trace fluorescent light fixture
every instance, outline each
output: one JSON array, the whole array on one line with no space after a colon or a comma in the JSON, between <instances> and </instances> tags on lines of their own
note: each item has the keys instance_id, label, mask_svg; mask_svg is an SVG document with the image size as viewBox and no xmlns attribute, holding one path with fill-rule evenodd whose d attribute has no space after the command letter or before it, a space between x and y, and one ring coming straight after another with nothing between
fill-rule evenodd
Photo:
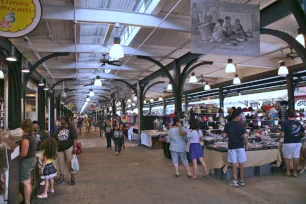
<instances>
[{"instance_id":1,"label":"fluorescent light fixture","mask_svg":"<svg viewBox=\"0 0 306 204\"><path fill-rule=\"evenodd\" d=\"M236 74L234 79L233 80L233 84L237 85L242 83L241 82L241 81L239 77L238 78L238 74Z\"/></svg>"},{"instance_id":2,"label":"fluorescent light fixture","mask_svg":"<svg viewBox=\"0 0 306 204\"><path fill-rule=\"evenodd\" d=\"M189 83L197 83L198 81L195 75L195 73L192 73L192 74L189 80Z\"/></svg>"},{"instance_id":3,"label":"fluorescent light fixture","mask_svg":"<svg viewBox=\"0 0 306 204\"><path fill-rule=\"evenodd\" d=\"M94 93L92 89L91 89L89 93L89 96L92 97L94 96Z\"/></svg>"},{"instance_id":4,"label":"fluorescent light fixture","mask_svg":"<svg viewBox=\"0 0 306 204\"><path fill-rule=\"evenodd\" d=\"M155 101L154 100L152 97L150 100L151 103Z\"/></svg>"},{"instance_id":5,"label":"fluorescent light fixture","mask_svg":"<svg viewBox=\"0 0 306 204\"><path fill-rule=\"evenodd\" d=\"M94 82L94 86L102 86L102 84L101 80L99 76L96 76L96 78Z\"/></svg>"},{"instance_id":6,"label":"fluorescent light fixture","mask_svg":"<svg viewBox=\"0 0 306 204\"><path fill-rule=\"evenodd\" d=\"M160 95L159 100L159 101L163 101L163 99Z\"/></svg>"},{"instance_id":7,"label":"fluorescent light fixture","mask_svg":"<svg viewBox=\"0 0 306 204\"><path fill-rule=\"evenodd\" d=\"M120 44L120 37L114 37L114 43L111 48L109 54L110 57L115 59L119 59L124 57L124 52L122 46Z\"/></svg>"},{"instance_id":8,"label":"fluorescent light fixture","mask_svg":"<svg viewBox=\"0 0 306 204\"><path fill-rule=\"evenodd\" d=\"M204 88L205 91L207 91L211 89L210 85L207 83Z\"/></svg>"},{"instance_id":9,"label":"fluorescent light fixture","mask_svg":"<svg viewBox=\"0 0 306 204\"><path fill-rule=\"evenodd\" d=\"M228 63L225 69L225 72L228 73L235 73L236 72L236 68L234 64L233 65L233 61L230 57L228 60Z\"/></svg>"},{"instance_id":10,"label":"fluorescent light fixture","mask_svg":"<svg viewBox=\"0 0 306 204\"><path fill-rule=\"evenodd\" d=\"M288 73L288 68L286 66L284 61L281 61L280 64L280 68L278 70L278 75L281 76L287 76L289 72Z\"/></svg>"},{"instance_id":11,"label":"fluorescent light fixture","mask_svg":"<svg viewBox=\"0 0 306 204\"><path fill-rule=\"evenodd\" d=\"M83 112L86 107L86 105L89 103L85 102L81 110L80 114Z\"/></svg>"},{"instance_id":12,"label":"fluorescent light fixture","mask_svg":"<svg viewBox=\"0 0 306 204\"><path fill-rule=\"evenodd\" d=\"M18 60L17 59L15 55L15 47L13 46L11 46L11 51L10 55L7 56L6 59L8 61L14 62Z\"/></svg>"},{"instance_id":13,"label":"fluorescent light fixture","mask_svg":"<svg viewBox=\"0 0 306 204\"><path fill-rule=\"evenodd\" d=\"M170 81L167 88L167 90L172 91L172 85Z\"/></svg>"},{"instance_id":14,"label":"fluorescent light fixture","mask_svg":"<svg viewBox=\"0 0 306 204\"><path fill-rule=\"evenodd\" d=\"M305 37L300 28L298 30L298 34L296 38L296 39L305 49Z\"/></svg>"},{"instance_id":15,"label":"fluorescent light fixture","mask_svg":"<svg viewBox=\"0 0 306 204\"><path fill-rule=\"evenodd\" d=\"M137 96L134 96L133 99L135 101L137 101Z\"/></svg>"},{"instance_id":16,"label":"fluorescent light fixture","mask_svg":"<svg viewBox=\"0 0 306 204\"><path fill-rule=\"evenodd\" d=\"M107 75L108 74L111 72L111 69L104 69L104 71ZM111 59L111 61L112 61L112 60Z\"/></svg>"},{"instance_id":17,"label":"fluorescent light fixture","mask_svg":"<svg viewBox=\"0 0 306 204\"><path fill-rule=\"evenodd\" d=\"M127 102L130 103L133 101L131 99L127 99Z\"/></svg>"},{"instance_id":18,"label":"fluorescent light fixture","mask_svg":"<svg viewBox=\"0 0 306 204\"><path fill-rule=\"evenodd\" d=\"M4 79L4 74L2 70L0 70L0 79Z\"/></svg>"},{"instance_id":19,"label":"fluorescent light fixture","mask_svg":"<svg viewBox=\"0 0 306 204\"><path fill-rule=\"evenodd\" d=\"M44 86L45 85L43 79L41 79L38 85L39 86Z\"/></svg>"}]
</instances>

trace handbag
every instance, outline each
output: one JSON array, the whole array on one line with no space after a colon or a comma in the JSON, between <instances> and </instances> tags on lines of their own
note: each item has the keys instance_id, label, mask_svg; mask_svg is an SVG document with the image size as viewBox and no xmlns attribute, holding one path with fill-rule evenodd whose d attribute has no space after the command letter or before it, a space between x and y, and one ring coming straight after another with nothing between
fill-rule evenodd
<instances>
[{"instance_id":1,"label":"handbag","mask_svg":"<svg viewBox=\"0 0 306 204\"><path fill-rule=\"evenodd\" d=\"M76 153L75 155L74 153L71 161L71 168L75 171L79 171L79 163L77 157Z\"/></svg>"}]
</instances>

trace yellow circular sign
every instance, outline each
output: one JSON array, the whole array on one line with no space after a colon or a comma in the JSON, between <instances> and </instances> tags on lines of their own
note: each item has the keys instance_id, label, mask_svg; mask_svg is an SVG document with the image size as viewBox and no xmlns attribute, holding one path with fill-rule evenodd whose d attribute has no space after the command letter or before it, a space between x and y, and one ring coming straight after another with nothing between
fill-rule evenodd
<instances>
[{"instance_id":1,"label":"yellow circular sign","mask_svg":"<svg viewBox=\"0 0 306 204\"><path fill-rule=\"evenodd\" d=\"M71 109L74 108L74 104L72 103L70 103L66 106Z\"/></svg>"},{"instance_id":2,"label":"yellow circular sign","mask_svg":"<svg viewBox=\"0 0 306 204\"><path fill-rule=\"evenodd\" d=\"M11 38L20 37L26 35L35 29L40 21L42 14L42 10L41 5L39 0L0 0L0 36Z\"/></svg>"}]
</instances>

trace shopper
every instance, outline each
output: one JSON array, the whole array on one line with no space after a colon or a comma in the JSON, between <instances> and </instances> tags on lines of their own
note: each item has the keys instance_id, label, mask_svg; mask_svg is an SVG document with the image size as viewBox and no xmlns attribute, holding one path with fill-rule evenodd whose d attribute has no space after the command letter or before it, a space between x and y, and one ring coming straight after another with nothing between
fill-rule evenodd
<instances>
[{"instance_id":1,"label":"shopper","mask_svg":"<svg viewBox=\"0 0 306 204\"><path fill-rule=\"evenodd\" d=\"M57 180L56 185L61 184L64 182L64 177L66 169L66 164L68 164L71 176L71 185L75 185L76 184L75 179L75 174L76 172L72 169L71 165L72 155L76 153L77 149L77 134L69 124L69 120L68 119L63 117L61 121L62 126L58 129L55 135L55 138L58 144L58 155L57 153L58 158L59 168L60 178Z\"/></svg>"},{"instance_id":2,"label":"shopper","mask_svg":"<svg viewBox=\"0 0 306 204\"><path fill-rule=\"evenodd\" d=\"M37 196L39 198L47 198L48 196L48 192L53 193L54 193L54 179L53 179L57 174L57 170L53 164L53 160L56 159L57 151L57 144L56 140L52 138L47 138L49 139L44 140L41 145L41 149L43 153L43 158L42 167L41 178L45 180L45 185L43 193Z\"/></svg>"},{"instance_id":3,"label":"shopper","mask_svg":"<svg viewBox=\"0 0 306 204\"><path fill-rule=\"evenodd\" d=\"M19 158L20 156L19 165L19 179L22 184L23 184L24 196L24 203L26 204L30 204L30 200L32 192L31 175L31 171L35 168L36 162L36 156L37 142L35 137L33 134L33 125L31 121L32 120L24 120L21 125L21 129L23 130L23 136L21 142L20 149L20 153ZM3 142L7 144L11 149L15 149L18 145L14 142L4 136L1 136L1 142Z\"/></svg>"},{"instance_id":4,"label":"shopper","mask_svg":"<svg viewBox=\"0 0 306 204\"><path fill-rule=\"evenodd\" d=\"M79 117L77 123L77 129L78 127L80 134L82 132L83 120L83 118Z\"/></svg>"},{"instance_id":5,"label":"shopper","mask_svg":"<svg viewBox=\"0 0 306 204\"><path fill-rule=\"evenodd\" d=\"M102 117L101 116L98 122L98 125L100 133L100 137L102 137L105 125L105 123Z\"/></svg>"},{"instance_id":6,"label":"shopper","mask_svg":"<svg viewBox=\"0 0 306 204\"><path fill-rule=\"evenodd\" d=\"M107 147L110 151L112 148L112 147L111 143L113 131L112 130L111 123L108 119L105 125L105 129L104 130L107 142Z\"/></svg>"},{"instance_id":7,"label":"shopper","mask_svg":"<svg viewBox=\"0 0 306 204\"><path fill-rule=\"evenodd\" d=\"M242 113L238 110L235 110L232 114L230 120L230 122L226 124L224 131L225 135L225 137L228 137L228 162L232 164L233 172L233 176L234 180L233 180L228 184L238 188L239 185L243 186L245 185L244 178L244 163L247 161L246 150L248 150L248 142L246 134L246 130L241 122L240 123L241 119L240 114ZM240 182L238 182L238 166L240 169Z\"/></svg>"},{"instance_id":8,"label":"shopper","mask_svg":"<svg viewBox=\"0 0 306 204\"><path fill-rule=\"evenodd\" d=\"M196 120L192 120L190 124L190 131L187 132L188 137L190 142L189 153L191 161L192 159L193 169L193 177L191 178L196 179L197 177L197 160L199 160L202 166L204 175L202 178L206 180L208 176L208 172L205 161L204 162L203 151L202 147L200 144L200 140L203 139L203 134L199 126L199 124Z\"/></svg>"},{"instance_id":9,"label":"shopper","mask_svg":"<svg viewBox=\"0 0 306 204\"><path fill-rule=\"evenodd\" d=\"M113 139L115 146L115 150L117 156L121 151L124 145L124 140L123 129L123 125L121 124L120 126L116 125L114 129L113 138Z\"/></svg>"},{"instance_id":10,"label":"shopper","mask_svg":"<svg viewBox=\"0 0 306 204\"><path fill-rule=\"evenodd\" d=\"M88 118L88 134L91 130L92 126L92 119L90 118Z\"/></svg>"},{"instance_id":11,"label":"shopper","mask_svg":"<svg viewBox=\"0 0 306 204\"><path fill-rule=\"evenodd\" d=\"M300 154L302 146L301 139L301 138L305 136L304 128L299 121L295 121L295 111L291 110L290 109L287 113L288 118L289 119L282 123L280 136L277 139L278 142L283 136L284 138L284 143L283 141L282 151L285 162L286 170L285 176L291 176L290 168L290 164L293 160L293 176L297 178L297 171L299 164Z\"/></svg>"},{"instance_id":12,"label":"shopper","mask_svg":"<svg viewBox=\"0 0 306 204\"><path fill-rule=\"evenodd\" d=\"M191 178L192 176L190 170L186 153L186 132L183 131L179 120L176 116L173 120L173 122L172 127L168 130L167 143L170 143L170 148L172 159L173 164L175 169L175 176L179 178L178 162L179 158L180 158L182 162L187 173L187 176Z\"/></svg>"},{"instance_id":13,"label":"shopper","mask_svg":"<svg viewBox=\"0 0 306 204\"><path fill-rule=\"evenodd\" d=\"M86 130L84 131L89 132L89 122L87 118L85 117L84 121L84 125L86 129Z\"/></svg>"}]
</instances>

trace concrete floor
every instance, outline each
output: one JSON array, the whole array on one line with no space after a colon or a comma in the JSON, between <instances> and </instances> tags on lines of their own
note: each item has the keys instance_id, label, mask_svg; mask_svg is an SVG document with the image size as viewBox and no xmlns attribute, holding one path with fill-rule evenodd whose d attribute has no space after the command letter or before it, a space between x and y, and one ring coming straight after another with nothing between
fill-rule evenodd
<instances>
[{"instance_id":1,"label":"concrete floor","mask_svg":"<svg viewBox=\"0 0 306 204\"><path fill-rule=\"evenodd\" d=\"M187 203L191 204L200 203L231 204L242 204L246 203L251 204L255 203L268 204L274 203L281 204L306 204L306 176L302 175L297 178L288 178L281 175L277 175L262 177L255 177L247 179L245 187L234 188L221 181L211 177L207 180L190 180L183 176L179 178L174 177L171 162L163 157L163 152L160 150L150 150L144 147L136 147L135 144L127 144L127 148L118 156L105 148L105 138L99 138L97 133L91 134L84 134L80 139L83 145L83 153L79 156L80 170L77 175L77 186L70 186L68 183L56 186L54 195L49 194L48 199L35 201L34 203L55 204L55 203L106 204L140 204L144 203L149 204L170 204ZM183 168L180 173L183 174Z\"/></svg>"}]
</instances>

